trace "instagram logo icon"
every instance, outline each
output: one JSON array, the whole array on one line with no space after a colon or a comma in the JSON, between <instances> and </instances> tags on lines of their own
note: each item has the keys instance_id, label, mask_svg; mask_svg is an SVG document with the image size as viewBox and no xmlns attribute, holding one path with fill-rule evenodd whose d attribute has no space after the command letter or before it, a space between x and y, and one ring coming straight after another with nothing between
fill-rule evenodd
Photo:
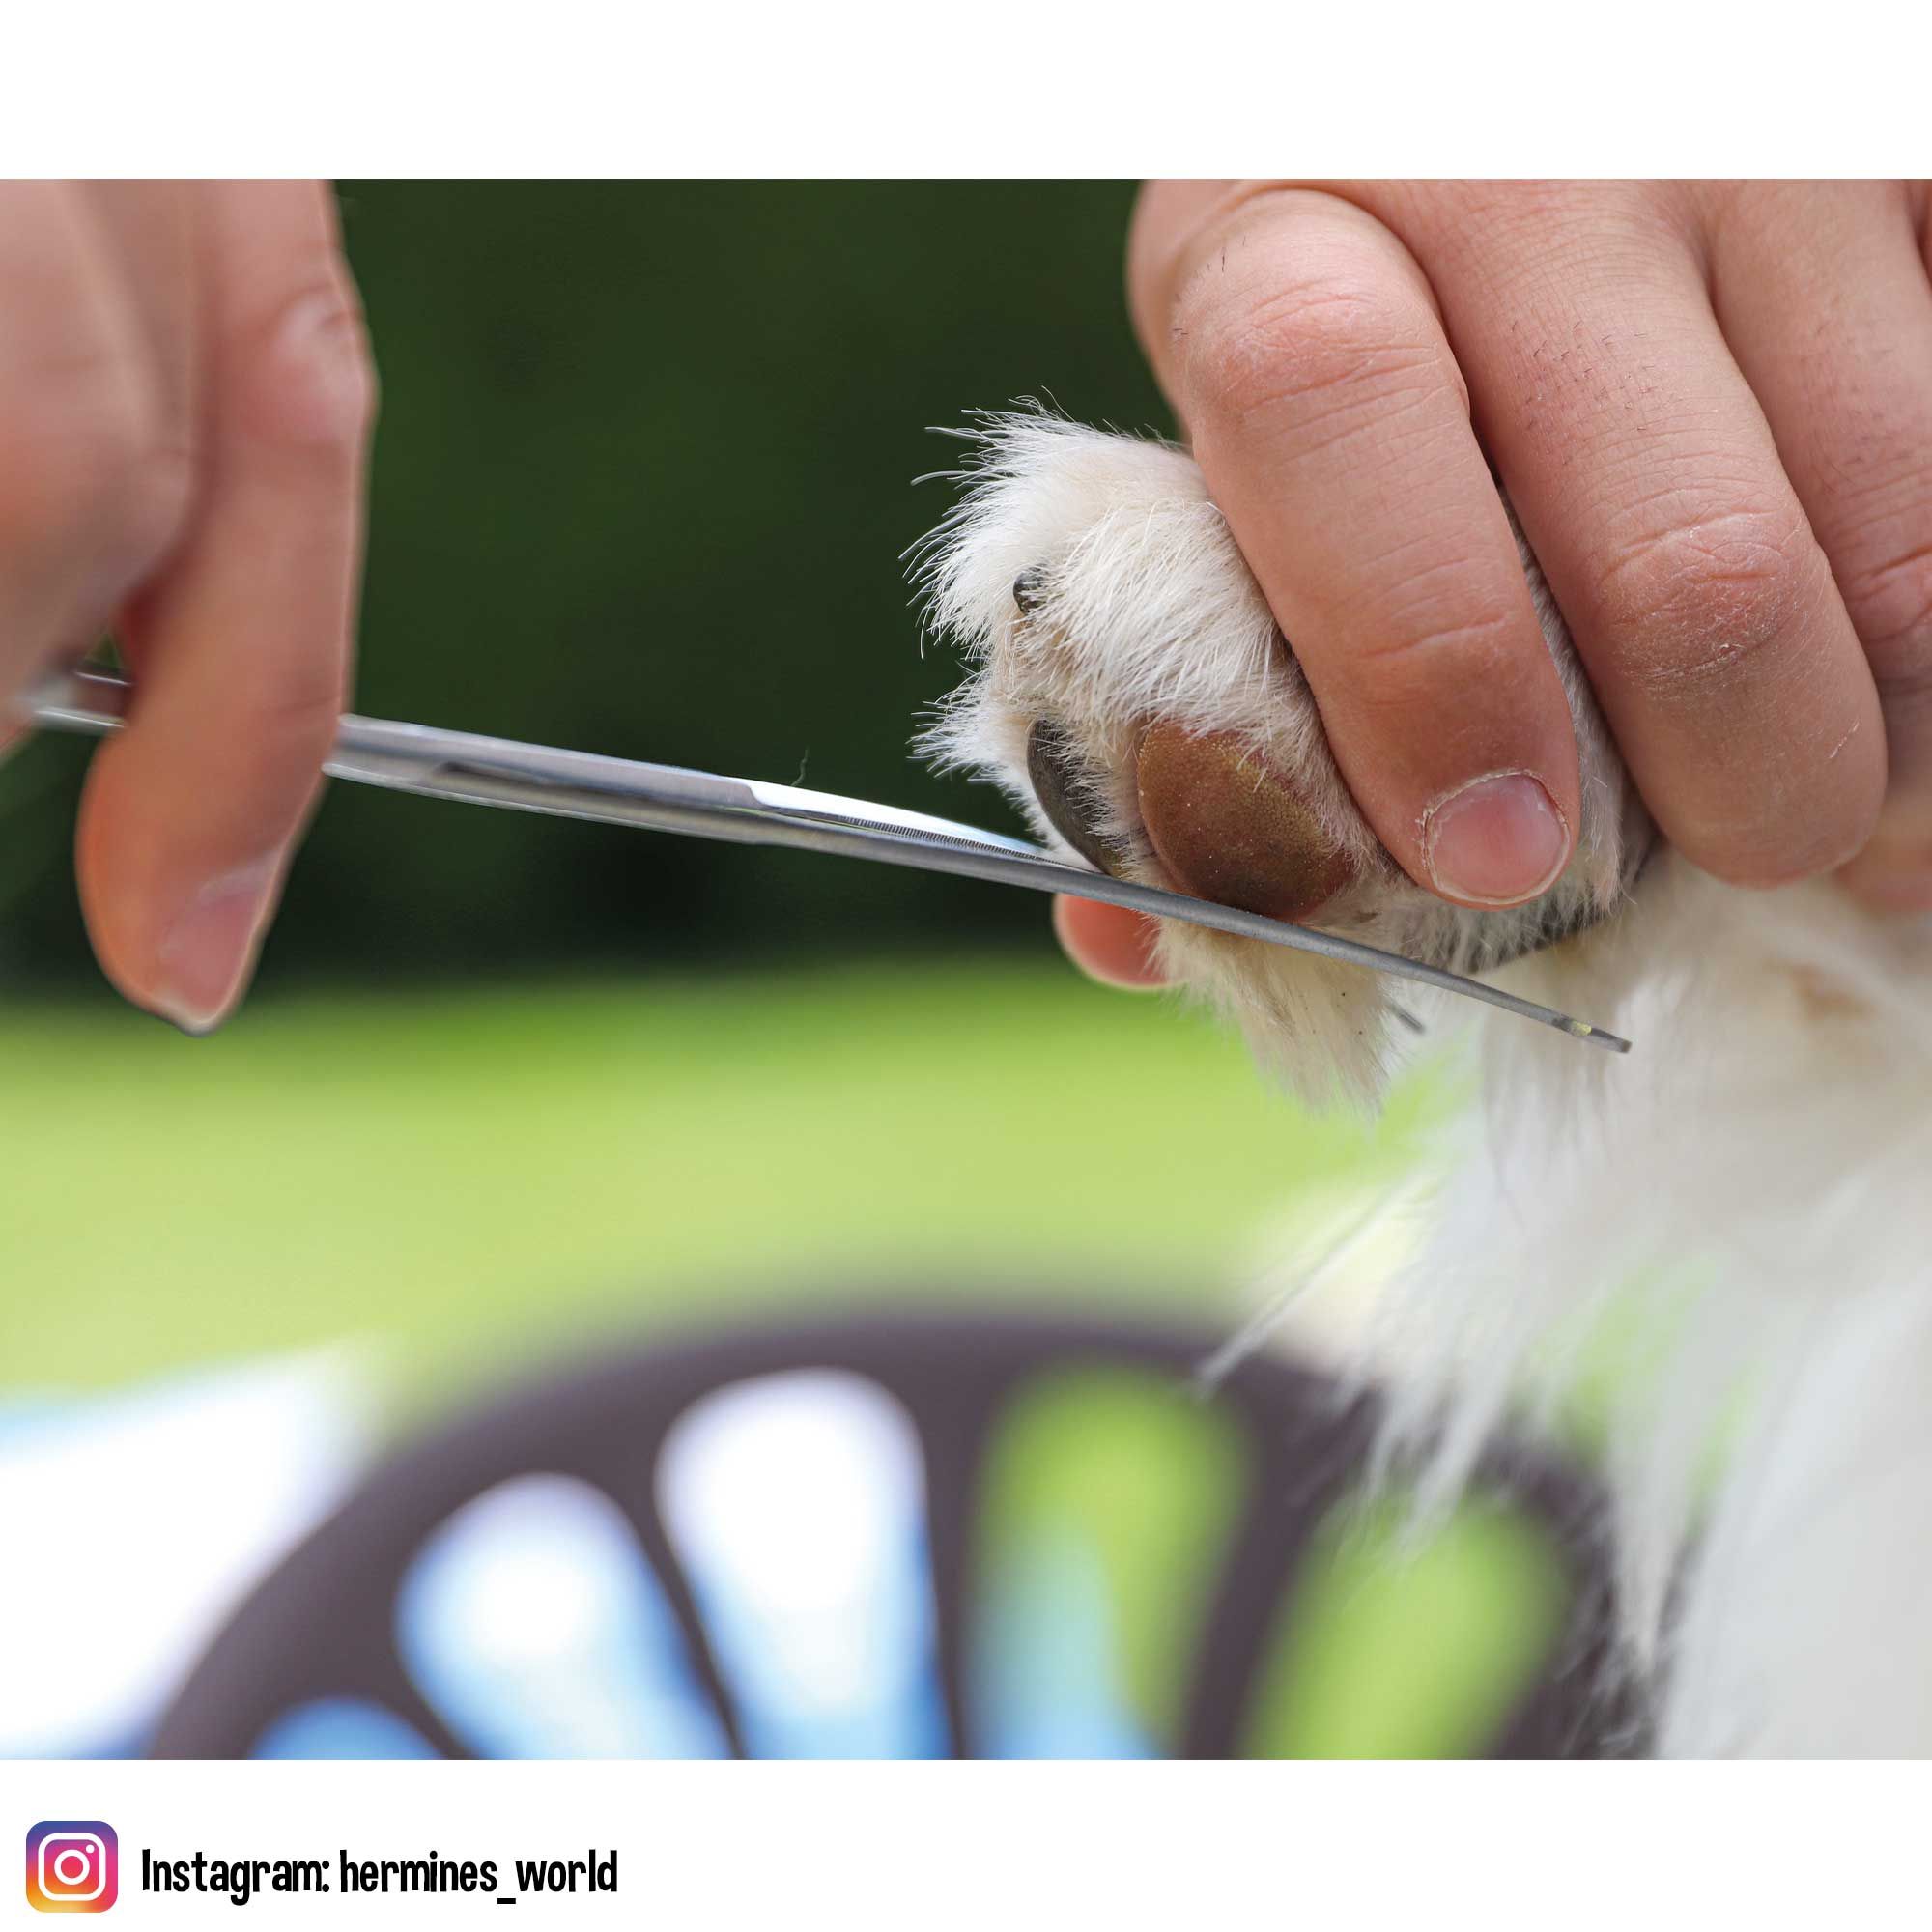
<instances>
[{"instance_id":1,"label":"instagram logo icon","mask_svg":"<svg viewBox=\"0 0 1932 1932\"><path fill-rule=\"evenodd\" d=\"M113 1828L99 1820L42 1821L31 1828L26 1838L26 1896L33 1908L45 1913L92 1913L107 1911L115 1902L118 1891L118 1841Z\"/></svg>"}]
</instances>

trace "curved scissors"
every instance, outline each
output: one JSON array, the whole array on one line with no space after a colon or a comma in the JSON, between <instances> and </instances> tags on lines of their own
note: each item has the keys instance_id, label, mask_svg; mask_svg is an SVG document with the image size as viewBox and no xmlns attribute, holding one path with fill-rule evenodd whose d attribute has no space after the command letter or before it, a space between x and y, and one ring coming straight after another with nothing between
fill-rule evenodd
<instances>
[{"instance_id":1,"label":"curved scissors","mask_svg":"<svg viewBox=\"0 0 1932 1932\"><path fill-rule=\"evenodd\" d=\"M742 843L795 848L977 878L1046 893L1064 893L1338 960L1485 1003L1613 1052L1628 1052L1628 1039L1481 981L1335 935L1084 868L1024 840L898 808L805 789L350 714L344 716L324 770L335 778L427 796ZM133 694L126 680L95 671L71 669L31 688L14 705L20 720L42 727L103 737L122 727Z\"/></svg>"}]
</instances>

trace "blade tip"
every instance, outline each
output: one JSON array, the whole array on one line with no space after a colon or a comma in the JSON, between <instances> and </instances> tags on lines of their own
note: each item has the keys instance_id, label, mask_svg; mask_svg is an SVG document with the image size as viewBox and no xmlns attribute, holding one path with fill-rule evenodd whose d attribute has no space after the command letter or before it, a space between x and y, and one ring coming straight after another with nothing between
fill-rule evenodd
<instances>
[{"instance_id":1,"label":"blade tip","mask_svg":"<svg viewBox=\"0 0 1932 1932\"><path fill-rule=\"evenodd\" d=\"M1573 1037L1616 1054L1625 1054L1631 1051L1631 1042L1627 1039L1580 1020L1566 1017L1562 1023L1563 1029Z\"/></svg>"}]
</instances>

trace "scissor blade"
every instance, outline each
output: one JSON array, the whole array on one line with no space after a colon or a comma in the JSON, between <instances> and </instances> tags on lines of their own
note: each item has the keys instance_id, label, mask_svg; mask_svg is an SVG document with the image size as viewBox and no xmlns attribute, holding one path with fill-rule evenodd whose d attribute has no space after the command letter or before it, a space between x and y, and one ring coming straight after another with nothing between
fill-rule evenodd
<instances>
[{"instance_id":1,"label":"scissor blade","mask_svg":"<svg viewBox=\"0 0 1932 1932\"><path fill-rule=\"evenodd\" d=\"M823 852L1085 897L1350 963L1489 1005L1618 1053L1629 1051L1627 1039L1484 982L1345 938L1073 866L1025 841L923 814L821 792L353 715L345 715L325 769L335 778L451 800L729 841ZM125 679L75 670L46 682L15 703L20 718L43 727L103 735L121 727L131 695Z\"/></svg>"}]
</instances>

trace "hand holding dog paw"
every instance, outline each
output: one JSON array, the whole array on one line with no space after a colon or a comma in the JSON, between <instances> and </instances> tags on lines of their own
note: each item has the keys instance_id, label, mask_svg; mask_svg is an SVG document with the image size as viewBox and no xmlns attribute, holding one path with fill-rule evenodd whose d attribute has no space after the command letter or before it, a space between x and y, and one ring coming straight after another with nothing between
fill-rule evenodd
<instances>
[{"instance_id":1,"label":"hand holding dog paw","mask_svg":"<svg viewBox=\"0 0 1932 1932\"><path fill-rule=\"evenodd\" d=\"M1743 886L1774 886L1835 868L1875 903L1932 909L1932 305L1925 186L1895 184L1335 184L1312 186L1172 183L1146 191L1131 239L1130 280L1136 323L1212 493L1295 653L1349 791L1384 848L1414 883L1463 907L1529 902L1569 862L1583 807L1572 716L1495 481L1508 492L1644 805L1671 843L1703 870ZM1061 927L1090 960L1128 941L1082 914Z\"/></svg>"}]
</instances>

